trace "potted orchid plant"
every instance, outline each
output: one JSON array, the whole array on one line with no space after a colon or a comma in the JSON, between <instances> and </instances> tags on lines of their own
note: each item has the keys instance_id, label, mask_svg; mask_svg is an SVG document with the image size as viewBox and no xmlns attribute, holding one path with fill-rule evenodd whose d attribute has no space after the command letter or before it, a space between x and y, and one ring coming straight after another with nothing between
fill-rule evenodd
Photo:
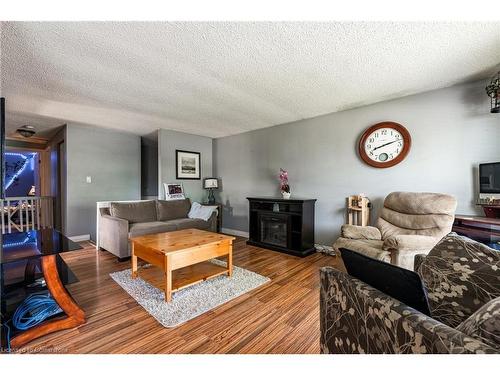
<instances>
[{"instance_id":1,"label":"potted orchid plant","mask_svg":"<svg viewBox=\"0 0 500 375\"><path fill-rule=\"evenodd\" d=\"M289 199L291 195L290 191L290 187L288 181L288 172L280 167L280 172L279 176L280 182L280 190L283 197L283 199Z\"/></svg>"}]
</instances>

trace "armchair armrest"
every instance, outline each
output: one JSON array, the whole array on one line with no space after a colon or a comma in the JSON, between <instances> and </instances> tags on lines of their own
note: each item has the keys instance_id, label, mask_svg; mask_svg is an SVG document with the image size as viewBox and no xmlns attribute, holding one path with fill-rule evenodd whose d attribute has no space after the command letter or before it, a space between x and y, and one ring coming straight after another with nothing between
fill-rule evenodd
<instances>
[{"instance_id":1,"label":"armchair armrest","mask_svg":"<svg viewBox=\"0 0 500 375\"><path fill-rule=\"evenodd\" d=\"M378 228L370 226L357 226L348 224L344 224L341 228L341 236L345 238L358 239L381 240L381 233Z\"/></svg>"},{"instance_id":2,"label":"armchair armrest","mask_svg":"<svg viewBox=\"0 0 500 375\"><path fill-rule=\"evenodd\" d=\"M483 343L435 320L349 275L330 267L323 267L320 272L321 285L320 292L320 341L322 353L495 353L499 351Z\"/></svg>"},{"instance_id":3,"label":"armchair armrest","mask_svg":"<svg viewBox=\"0 0 500 375\"><path fill-rule=\"evenodd\" d=\"M128 243L129 223L127 220L107 215L102 215L100 219L99 230L99 246L107 250L120 258L124 258L130 256L129 244Z\"/></svg>"},{"instance_id":4,"label":"armchair armrest","mask_svg":"<svg viewBox=\"0 0 500 375\"><path fill-rule=\"evenodd\" d=\"M415 270L414 262L416 254L428 254L433 247L438 243L441 238L421 235L397 235L385 239L382 247L382 249L391 253L391 263L409 270Z\"/></svg>"},{"instance_id":5,"label":"armchair armrest","mask_svg":"<svg viewBox=\"0 0 500 375\"><path fill-rule=\"evenodd\" d=\"M413 251L420 250L420 253L426 254L438 243L441 238L421 235L397 235L388 238L384 240L383 249L389 251L395 250L400 251Z\"/></svg>"}]
</instances>

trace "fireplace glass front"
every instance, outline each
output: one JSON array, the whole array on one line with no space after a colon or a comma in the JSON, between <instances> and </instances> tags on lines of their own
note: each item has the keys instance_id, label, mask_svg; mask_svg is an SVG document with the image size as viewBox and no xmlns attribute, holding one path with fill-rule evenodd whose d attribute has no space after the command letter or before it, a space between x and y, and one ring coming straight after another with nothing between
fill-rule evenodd
<instances>
[{"instance_id":1,"label":"fireplace glass front","mask_svg":"<svg viewBox=\"0 0 500 375\"><path fill-rule=\"evenodd\" d=\"M287 247L287 218L278 216L263 215L260 219L260 241L265 243L282 247Z\"/></svg>"}]
</instances>

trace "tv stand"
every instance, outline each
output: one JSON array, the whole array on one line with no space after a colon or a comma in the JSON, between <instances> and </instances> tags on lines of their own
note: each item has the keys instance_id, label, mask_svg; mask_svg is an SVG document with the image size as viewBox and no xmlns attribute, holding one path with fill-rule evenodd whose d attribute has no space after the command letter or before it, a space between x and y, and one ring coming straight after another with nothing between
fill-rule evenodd
<instances>
[{"instance_id":1,"label":"tv stand","mask_svg":"<svg viewBox=\"0 0 500 375\"><path fill-rule=\"evenodd\" d=\"M457 233L473 239L485 244L495 249L500 250L500 218L496 218L470 215L456 215L452 230Z\"/></svg>"}]
</instances>

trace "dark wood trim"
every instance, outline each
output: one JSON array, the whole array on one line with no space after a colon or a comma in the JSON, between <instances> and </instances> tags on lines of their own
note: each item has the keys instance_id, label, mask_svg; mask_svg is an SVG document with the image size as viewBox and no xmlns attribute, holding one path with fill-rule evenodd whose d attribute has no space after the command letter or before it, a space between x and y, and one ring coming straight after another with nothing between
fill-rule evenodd
<instances>
[{"instance_id":1,"label":"dark wood trim","mask_svg":"<svg viewBox=\"0 0 500 375\"><path fill-rule=\"evenodd\" d=\"M69 294L61 281L57 267L56 255L42 257L42 268L47 287L54 299L66 314L66 317L58 318L53 319L32 328L15 336L10 343L12 348L18 348L35 339L41 337L50 333L79 326L86 321L84 312L76 303Z\"/></svg>"},{"instance_id":2,"label":"dark wood trim","mask_svg":"<svg viewBox=\"0 0 500 375\"><path fill-rule=\"evenodd\" d=\"M317 199L299 198L295 198L293 197L289 199L285 199L280 197L248 197L245 199L250 200L255 200L264 201L275 202L296 203L300 203L312 201L317 201Z\"/></svg>"},{"instance_id":3,"label":"dark wood trim","mask_svg":"<svg viewBox=\"0 0 500 375\"><path fill-rule=\"evenodd\" d=\"M398 123L394 122L382 122L374 125L365 130L360 139L358 145L358 152L363 161L369 165L376 168L388 168L393 166L399 163L405 159L411 148L411 138L410 134L406 128L402 125ZM367 139L371 133L382 128L391 128L401 133L404 143L402 152L398 156L392 160L387 162L377 162L373 160L367 155L365 150L364 145Z\"/></svg>"},{"instance_id":4,"label":"dark wood trim","mask_svg":"<svg viewBox=\"0 0 500 375\"><path fill-rule=\"evenodd\" d=\"M202 170L202 164L201 153L199 152L183 150L179 150L175 149L176 155L176 167L175 165L176 171L176 179L179 180L201 180ZM178 162L178 154L179 152L195 154L197 154L199 158L199 177L192 178L188 177L179 177Z\"/></svg>"},{"instance_id":5,"label":"dark wood trim","mask_svg":"<svg viewBox=\"0 0 500 375\"><path fill-rule=\"evenodd\" d=\"M500 218L496 218L468 215L456 215L453 225L452 231L488 245L497 247L500 243Z\"/></svg>"}]
</instances>

